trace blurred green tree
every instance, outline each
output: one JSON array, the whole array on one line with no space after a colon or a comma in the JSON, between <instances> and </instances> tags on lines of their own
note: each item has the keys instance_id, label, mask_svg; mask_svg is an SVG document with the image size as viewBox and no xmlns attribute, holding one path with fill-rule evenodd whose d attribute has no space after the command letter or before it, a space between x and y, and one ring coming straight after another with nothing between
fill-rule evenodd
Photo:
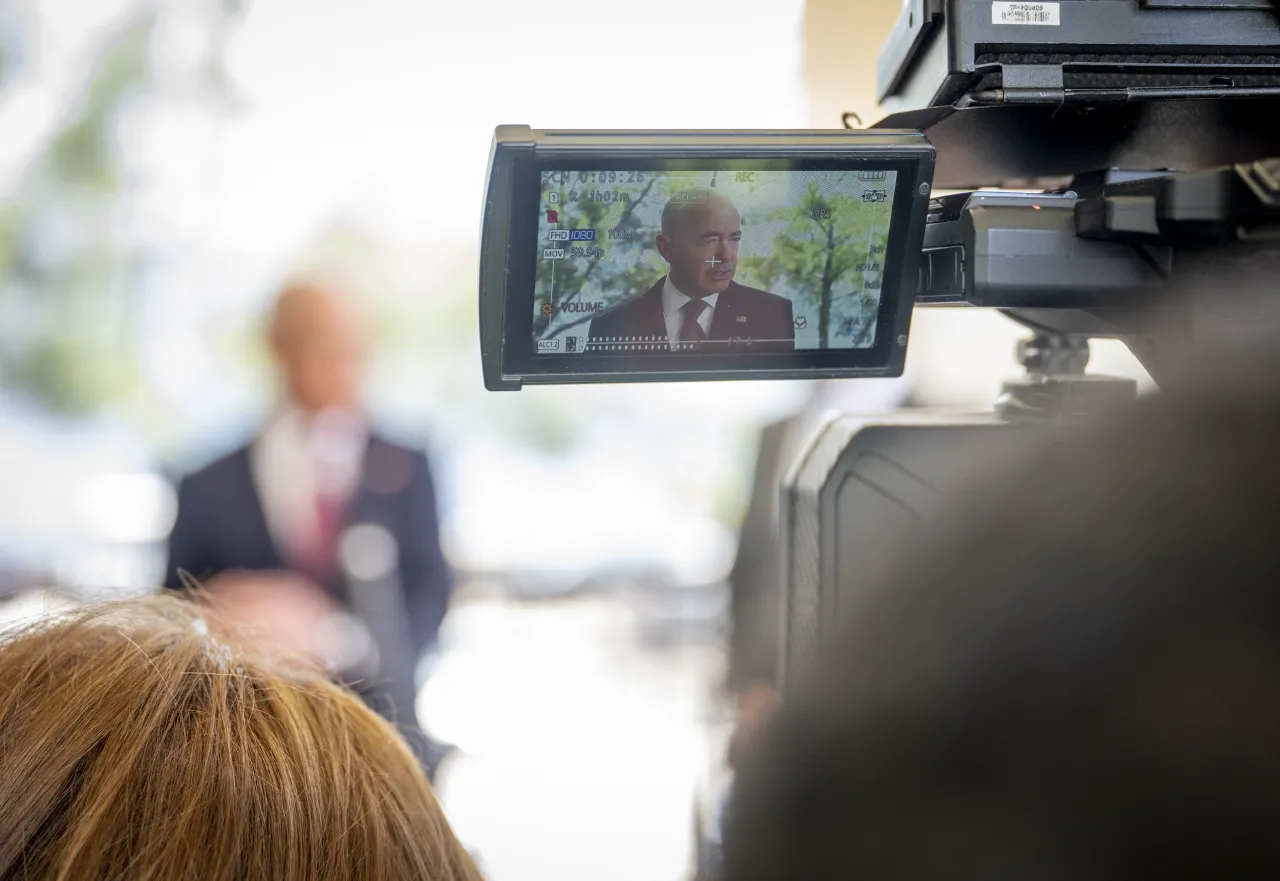
<instances>
[{"instance_id":1,"label":"blurred green tree","mask_svg":"<svg viewBox=\"0 0 1280 881\"><path fill-rule=\"evenodd\" d=\"M129 316L120 298L129 288L135 256L122 247L114 224L114 211L122 186L114 123L127 102L146 81L150 18L134 20L106 46L78 105L24 173L14 197L0 213L0 302L7 316L0 348L0 379L7 391L19 393L52 410L81 414L126 391L136 379L132 365L132 339Z\"/></svg>"},{"instance_id":2,"label":"blurred green tree","mask_svg":"<svg viewBox=\"0 0 1280 881\"><path fill-rule=\"evenodd\" d=\"M0 207L0 388L54 412L81 416L111 402L127 401L141 390L137 357L142 293L149 261L157 257L126 231L133 189L145 173L122 152L121 124L127 114L157 86L151 52L163 8L139 1L118 26L106 28L88 44L93 60L81 75L82 88L68 90L63 118L13 180L0 182L8 192ZM0 45L0 94L19 80L24 66L41 64L37 16L19 3L0 16L9 46ZM221 0L209 6L206 21L211 27L237 11ZM216 76L210 76L208 86L220 87Z\"/></svg>"}]
</instances>

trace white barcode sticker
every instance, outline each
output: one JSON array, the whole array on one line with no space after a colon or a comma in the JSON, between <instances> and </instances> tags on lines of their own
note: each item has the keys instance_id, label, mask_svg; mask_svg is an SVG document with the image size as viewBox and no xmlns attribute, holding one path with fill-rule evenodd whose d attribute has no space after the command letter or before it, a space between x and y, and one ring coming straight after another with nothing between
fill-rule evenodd
<instances>
[{"instance_id":1,"label":"white barcode sticker","mask_svg":"<svg viewBox=\"0 0 1280 881\"><path fill-rule=\"evenodd\" d=\"M1060 25L1060 4L1056 2L992 2L992 23L1011 25L1041 25L1056 26Z\"/></svg>"}]
</instances>

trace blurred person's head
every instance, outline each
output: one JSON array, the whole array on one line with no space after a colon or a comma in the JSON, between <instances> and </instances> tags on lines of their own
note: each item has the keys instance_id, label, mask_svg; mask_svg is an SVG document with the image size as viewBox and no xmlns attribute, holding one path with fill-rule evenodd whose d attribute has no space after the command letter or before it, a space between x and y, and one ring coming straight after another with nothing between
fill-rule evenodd
<instances>
[{"instance_id":1,"label":"blurred person's head","mask_svg":"<svg viewBox=\"0 0 1280 881\"><path fill-rule=\"evenodd\" d=\"M1280 507L1280 393L1256 383L1248 392L1226 386L1141 402L1106 425L1058 438L1003 481L972 487L955 500L950 514L886 584L850 605L842 640L824 651L814 677L785 702L740 775L726 838L727 881L855 878L968 881L1008 878L1093 881L1280 876L1280 666L1280 551L1274 514Z\"/></svg>"},{"instance_id":2,"label":"blurred person's head","mask_svg":"<svg viewBox=\"0 0 1280 881\"><path fill-rule=\"evenodd\" d=\"M174 597L157 597L75 612L0 637L0 879L271 879L416 879L477 881L479 874L451 830L414 756L391 727L352 695L302 663L265 658L224 637L198 604Z\"/></svg>"},{"instance_id":3,"label":"blurred person's head","mask_svg":"<svg viewBox=\"0 0 1280 881\"><path fill-rule=\"evenodd\" d=\"M311 412L355 409L358 404L365 343L364 328L351 300L326 287L311 283L296 283L286 286L277 299L270 327L270 340L272 351L281 370L289 398L296 406Z\"/></svg>"},{"instance_id":4,"label":"blurred person's head","mask_svg":"<svg viewBox=\"0 0 1280 881\"><path fill-rule=\"evenodd\" d=\"M698 299L723 292L733 280L742 232L739 212L729 199L712 189L691 189L675 193L665 205L661 220L661 232L656 242L660 253L670 266L670 279L680 291L689 297Z\"/></svg>"}]
</instances>

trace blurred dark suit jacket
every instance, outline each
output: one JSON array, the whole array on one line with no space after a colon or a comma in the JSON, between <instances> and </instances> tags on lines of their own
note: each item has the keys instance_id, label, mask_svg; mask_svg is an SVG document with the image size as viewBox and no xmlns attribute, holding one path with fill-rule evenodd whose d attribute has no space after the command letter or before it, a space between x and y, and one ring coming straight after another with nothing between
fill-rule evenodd
<instances>
[{"instance_id":1,"label":"blurred dark suit jacket","mask_svg":"<svg viewBox=\"0 0 1280 881\"><path fill-rule=\"evenodd\" d=\"M750 351L790 351L794 349L793 307L790 299L733 282L717 297L707 342L698 348L728 348L731 340L770 340L752 343ZM645 293L622 304L592 320L589 335L589 343L599 343L612 339L639 338L646 341L665 343L668 339L662 304L662 290L666 280L665 276Z\"/></svg>"},{"instance_id":2,"label":"blurred dark suit jacket","mask_svg":"<svg viewBox=\"0 0 1280 881\"><path fill-rule=\"evenodd\" d=\"M395 539L398 550L398 573L414 651L417 656L435 644L451 593L451 573L441 550L435 489L427 457L372 434L367 442L359 482L346 509L345 524L370 523L384 527ZM273 540L253 476L250 447L243 448L184 479L179 486L177 519L171 535L165 587L182 589L181 570L203 581L228 570L286 570L292 568L283 550ZM339 574L323 585L344 607L351 608L348 585Z\"/></svg>"}]
</instances>

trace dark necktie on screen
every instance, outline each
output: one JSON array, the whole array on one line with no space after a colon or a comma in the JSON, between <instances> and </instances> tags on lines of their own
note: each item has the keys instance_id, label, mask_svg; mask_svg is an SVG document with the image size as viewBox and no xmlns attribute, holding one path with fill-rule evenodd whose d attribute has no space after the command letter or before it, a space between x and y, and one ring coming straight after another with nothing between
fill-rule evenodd
<instances>
[{"instance_id":1,"label":"dark necktie on screen","mask_svg":"<svg viewBox=\"0 0 1280 881\"><path fill-rule=\"evenodd\" d=\"M707 337L698 320L708 306L703 299L694 299L681 307L683 318L680 330L679 343L699 343L705 341Z\"/></svg>"}]
</instances>

